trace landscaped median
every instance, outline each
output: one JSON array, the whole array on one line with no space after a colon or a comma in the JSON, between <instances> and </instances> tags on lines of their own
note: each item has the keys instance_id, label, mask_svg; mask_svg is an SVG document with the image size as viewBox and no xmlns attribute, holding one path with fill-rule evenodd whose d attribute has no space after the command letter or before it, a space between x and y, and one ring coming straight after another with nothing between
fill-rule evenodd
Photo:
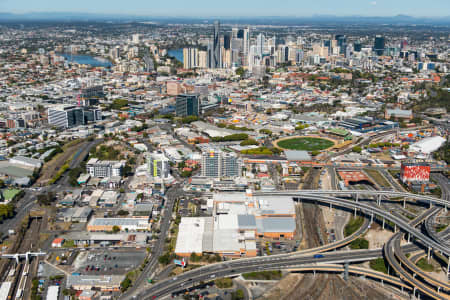
<instances>
[{"instance_id":1,"label":"landscaped median","mask_svg":"<svg viewBox=\"0 0 450 300\"><path fill-rule=\"evenodd\" d=\"M282 272L279 270L275 270L273 271L263 271L257 272L243 273L242 276L244 279L249 280L280 280L282 277Z\"/></svg>"},{"instance_id":2,"label":"landscaped median","mask_svg":"<svg viewBox=\"0 0 450 300\"><path fill-rule=\"evenodd\" d=\"M41 186L45 185L49 185L53 184L58 181L61 177L69 168L70 164L78 150L86 146L88 141L84 139L78 139L69 142L65 144L62 148L63 152L59 153L44 165L41 170L40 175L41 175L37 182Z\"/></svg>"}]
</instances>

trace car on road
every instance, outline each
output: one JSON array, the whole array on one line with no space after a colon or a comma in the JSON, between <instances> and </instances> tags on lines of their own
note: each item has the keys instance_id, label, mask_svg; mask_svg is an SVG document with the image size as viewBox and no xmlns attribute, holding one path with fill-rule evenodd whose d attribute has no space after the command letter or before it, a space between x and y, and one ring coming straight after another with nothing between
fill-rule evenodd
<instances>
[{"instance_id":1,"label":"car on road","mask_svg":"<svg viewBox=\"0 0 450 300\"><path fill-rule=\"evenodd\" d=\"M313 257L317 259L318 258L322 258L325 256L321 254L315 254Z\"/></svg>"}]
</instances>

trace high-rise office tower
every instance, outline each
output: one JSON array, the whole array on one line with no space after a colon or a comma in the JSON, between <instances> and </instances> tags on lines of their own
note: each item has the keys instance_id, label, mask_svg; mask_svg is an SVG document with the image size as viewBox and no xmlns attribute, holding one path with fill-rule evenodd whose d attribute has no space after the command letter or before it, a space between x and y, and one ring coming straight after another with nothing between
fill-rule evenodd
<instances>
[{"instance_id":1,"label":"high-rise office tower","mask_svg":"<svg viewBox=\"0 0 450 300\"><path fill-rule=\"evenodd\" d=\"M401 44L401 48L402 50L406 50L408 47L408 42L406 38L402 40Z\"/></svg>"},{"instance_id":2,"label":"high-rise office tower","mask_svg":"<svg viewBox=\"0 0 450 300\"><path fill-rule=\"evenodd\" d=\"M213 64L213 42L209 41L207 47L207 66L208 68L212 68L214 67Z\"/></svg>"},{"instance_id":3,"label":"high-rise office tower","mask_svg":"<svg viewBox=\"0 0 450 300\"><path fill-rule=\"evenodd\" d=\"M132 42L135 44L139 44L140 42L140 35L138 34L133 34L132 37Z\"/></svg>"},{"instance_id":4,"label":"high-rise office tower","mask_svg":"<svg viewBox=\"0 0 450 300\"><path fill-rule=\"evenodd\" d=\"M219 68L221 67L220 62L220 22L218 21L214 21L214 27L213 46L213 61L212 67L215 68Z\"/></svg>"},{"instance_id":5,"label":"high-rise office tower","mask_svg":"<svg viewBox=\"0 0 450 300\"><path fill-rule=\"evenodd\" d=\"M257 46L256 53L261 59L264 52L265 37L261 32L257 37Z\"/></svg>"},{"instance_id":6,"label":"high-rise office tower","mask_svg":"<svg viewBox=\"0 0 450 300\"><path fill-rule=\"evenodd\" d=\"M244 37L244 29L238 29L237 34L237 38L243 39Z\"/></svg>"},{"instance_id":7,"label":"high-rise office tower","mask_svg":"<svg viewBox=\"0 0 450 300\"><path fill-rule=\"evenodd\" d=\"M337 46L338 46L340 50L340 54L344 54L346 49L347 42L346 41L346 36L344 35L337 35L336 34L335 39L337 42Z\"/></svg>"},{"instance_id":8,"label":"high-rise office tower","mask_svg":"<svg viewBox=\"0 0 450 300\"><path fill-rule=\"evenodd\" d=\"M181 95L176 96L176 115L181 117L190 116L198 116L200 111L200 106L199 99L197 95L190 95L185 94Z\"/></svg>"},{"instance_id":9,"label":"high-rise office tower","mask_svg":"<svg viewBox=\"0 0 450 300\"><path fill-rule=\"evenodd\" d=\"M374 43L374 48L373 48L376 55L380 56L384 54L385 46L385 39L384 37L380 35L376 35Z\"/></svg>"},{"instance_id":10,"label":"high-rise office tower","mask_svg":"<svg viewBox=\"0 0 450 300\"><path fill-rule=\"evenodd\" d=\"M250 41L250 29L248 26L245 30L244 28L243 41L243 48L244 60L244 64L247 65L249 64L249 59Z\"/></svg>"},{"instance_id":11,"label":"high-rise office tower","mask_svg":"<svg viewBox=\"0 0 450 300\"><path fill-rule=\"evenodd\" d=\"M346 58L350 58L352 55L353 50L352 45L351 46L350 44L346 46L345 52L345 56Z\"/></svg>"},{"instance_id":12,"label":"high-rise office tower","mask_svg":"<svg viewBox=\"0 0 450 300\"><path fill-rule=\"evenodd\" d=\"M354 52L361 52L362 46L360 41L358 40L354 42Z\"/></svg>"},{"instance_id":13,"label":"high-rise office tower","mask_svg":"<svg viewBox=\"0 0 450 300\"><path fill-rule=\"evenodd\" d=\"M231 47L231 37L229 33L225 33L227 34L224 34L224 39L223 37L224 44L223 42L223 47L225 50L229 50Z\"/></svg>"},{"instance_id":14,"label":"high-rise office tower","mask_svg":"<svg viewBox=\"0 0 450 300\"><path fill-rule=\"evenodd\" d=\"M323 47L327 48L328 55L332 54L331 53L332 44L331 46L331 40L324 40L323 43Z\"/></svg>"},{"instance_id":15,"label":"high-rise office tower","mask_svg":"<svg viewBox=\"0 0 450 300\"><path fill-rule=\"evenodd\" d=\"M233 27L235 28L232 28L232 34L231 38L233 39L238 38L238 34L239 30L237 27Z\"/></svg>"}]
</instances>

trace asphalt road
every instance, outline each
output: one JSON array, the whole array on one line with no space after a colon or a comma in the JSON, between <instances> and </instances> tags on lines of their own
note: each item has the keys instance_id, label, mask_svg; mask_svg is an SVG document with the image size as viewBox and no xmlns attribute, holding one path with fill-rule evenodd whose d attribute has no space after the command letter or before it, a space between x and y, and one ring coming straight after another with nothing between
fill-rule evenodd
<instances>
[{"instance_id":1,"label":"asphalt road","mask_svg":"<svg viewBox=\"0 0 450 300\"><path fill-rule=\"evenodd\" d=\"M161 218L160 231L160 236L156 242L150 257L149 262L143 271L134 283L132 287L128 291L122 295L121 299L133 299L133 297L139 289L143 287L145 281L156 269L158 265L158 258L163 254L165 245L165 240L170 227L172 213L175 201L177 197L183 194L182 186L178 183L177 184L169 188L166 193L166 202L163 209Z\"/></svg>"},{"instance_id":2,"label":"asphalt road","mask_svg":"<svg viewBox=\"0 0 450 300\"><path fill-rule=\"evenodd\" d=\"M431 178L437 182L441 189L442 194L441 197L443 199L449 200L450 202L450 181L447 177L442 174L438 173L432 173L431 176Z\"/></svg>"},{"instance_id":3,"label":"asphalt road","mask_svg":"<svg viewBox=\"0 0 450 300\"><path fill-rule=\"evenodd\" d=\"M151 288L137 295L137 299L153 299L153 297L160 297L191 287L197 283L210 281L216 278L225 277L253 271L288 269L310 264L334 263L357 262L365 261L381 257L383 254L381 249L373 250L347 251L339 251L321 254L320 257L312 255L307 255L295 257L282 257L270 256L259 259L242 259L213 264L190 271L154 284ZM403 248L407 252L418 248L413 245L408 245Z\"/></svg>"},{"instance_id":4,"label":"asphalt road","mask_svg":"<svg viewBox=\"0 0 450 300\"><path fill-rule=\"evenodd\" d=\"M16 208L16 214L13 218L5 220L0 227L0 231L3 235L7 233L9 229L15 229L20 223L24 217L28 215L31 210L35 207L36 203L35 204L36 196L39 194L51 191L56 192L60 191L65 188L68 184L68 173L66 172L61 179L57 183L50 186L41 187L39 191L35 190L36 187L28 188L23 189L26 194L15 204ZM88 143L85 147L79 150L75 155L70 165L70 168L74 168L79 166L79 165L85 158L93 146L97 145L103 141L103 139L98 139Z\"/></svg>"},{"instance_id":5,"label":"asphalt road","mask_svg":"<svg viewBox=\"0 0 450 300\"><path fill-rule=\"evenodd\" d=\"M400 278L409 283L413 286L417 288L424 293L436 299L446 299L447 297L437 292L424 283L416 279L415 276L410 274L402 265L402 263L408 265L411 269L411 264L410 262L403 253L400 244L400 239L403 233L399 232L394 235L384 246L384 254L389 264L395 271L399 276ZM415 226L430 216L435 213L438 208L431 208L423 214L410 222L411 226ZM427 278L426 274L420 270L414 267L415 274L421 274L422 278ZM400 262L396 259L399 258Z\"/></svg>"}]
</instances>

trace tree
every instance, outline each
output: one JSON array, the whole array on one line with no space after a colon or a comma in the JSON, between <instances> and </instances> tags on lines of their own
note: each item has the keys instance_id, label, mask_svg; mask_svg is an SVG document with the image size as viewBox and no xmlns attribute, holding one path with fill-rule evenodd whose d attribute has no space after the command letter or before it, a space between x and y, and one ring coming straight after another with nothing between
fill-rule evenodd
<instances>
[{"instance_id":1,"label":"tree","mask_svg":"<svg viewBox=\"0 0 450 300\"><path fill-rule=\"evenodd\" d=\"M232 293L232 300L240 300L245 299L245 296L243 290L240 289L236 290L236 291Z\"/></svg>"},{"instance_id":2,"label":"tree","mask_svg":"<svg viewBox=\"0 0 450 300\"><path fill-rule=\"evenodd\" d=\"M200 257L194 252L193 252L190 257L190 260L194 262L198 262L200 259Z\"/></svg>"},{"instance_id":3,"label":"tree","mask_svg":"<svg viewBox=\"0 0 450 300\"><path fill-rule=\"evenodd\" d=\"M112 232L115 233L121 232L120 231L120 227L116 225L115 224L112 228Z\"/></svg>"},{"instance_id":4,"label":"tree","mask_svg":"<svg viewBox=\"0 0 450 300\"><path fill-rule=\"evenodd\" d=\"M243 141L240 144L240 146L258 145L260 144L255 140L253 139L248 139Z\"/></svg>"},{"instance_id":5,"label":"tree","mask_svg":"<svg viewBox=\"0 0 450 300\"><path fill-rule=\"evenodd\" d=\"M263 134L266 134L270 136L271 134L272 136L272 131L268 129L261 129L259 132Z\"/></svg>"},{"instance_id":6,"label":"tree","mask_svg":"<svg viewBox=\"0 0 450 300\"><path fill-rule=\"evenodd\" d=\"M121 291L124 292L131 286L132 282L128 276L126 276L126 278L122 281L121 286Z\"/></svg>"},{"instance_id":7,"label":"tree","mask_svg":"<svg viewBox=\"0 0 450 300\"><path fill-rule=\"evenodd\" d=\"M128 211L124 210L119 210L117 214L120 216L126 216L130 213Z\"/></svg>"},{"instance_id":8,"label":"tree","mask_svg":"<svg viewBox=\"0 0 450 300\"><path fill-rule=\"evenodd\" d=\"M235 72L236 74L237 75L241 77L243 77L245 73L245 71L242 67L238 67L240 68L237 68Z\"/></svg>"},{"instance_id":9,"label":"tree","mask_svg":"<svg viewBox=\"0 0 450 300\"><path fill-rule=\"evenodd\" d=\"M316 156L320 154L320 151L316 150L314 151L312 151L311 154L312 156Z\"/></svg>"},{"instance_id":10,"label":"tree","mask_svg":"<svg viewBox=\"0 0 450 300\"><path fill-rule=\"evenodd\" d=\"M357 153L361 153L362 152L362 148L360 146L356 146L352 148L352 151Z\"/></svg>"},{"instance_id":11,"label":"tree","mask_svg":"<svg viewBox=\"0 0 450 300\"><path fill-rule=\"evenodd\" d=\"M49 205L55 200L55 196L53 192L48 192L45 194L41 194L37 196L37 200L38 202L41 206L45 206Z\"/></svg>"}]
</instances>

